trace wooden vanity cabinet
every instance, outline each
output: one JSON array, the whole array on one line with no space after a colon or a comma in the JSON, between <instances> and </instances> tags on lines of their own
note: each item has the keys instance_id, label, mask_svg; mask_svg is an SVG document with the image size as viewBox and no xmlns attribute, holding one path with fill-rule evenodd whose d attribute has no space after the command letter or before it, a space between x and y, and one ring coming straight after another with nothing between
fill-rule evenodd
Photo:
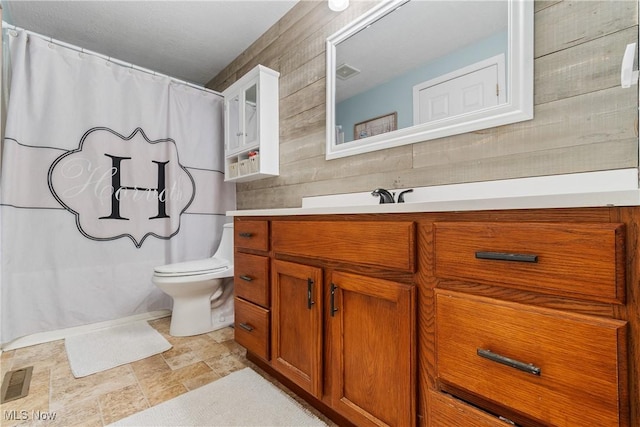
<instances>
[{"instance_id":1,"label":"wooden vanity cabinet","mask_svg":"<svg viewBox=\"0 0 640 427\"><path fill-rule=\"evenodd\" d=\"M236 230L251 234L252 238L236 239L236 267L253 275L267 270L268 303L264 303L264 288L238 290L236 311L236 339L249 350L247 355L342 425L372 426L497 427L513 424L525 427L556 426L609 426L640 427L640 255L640 208L587 208L381 214L236 217ZM247 306L267 311L268 334L244 340L238 322Z\"/></svg>"}]
</instances>

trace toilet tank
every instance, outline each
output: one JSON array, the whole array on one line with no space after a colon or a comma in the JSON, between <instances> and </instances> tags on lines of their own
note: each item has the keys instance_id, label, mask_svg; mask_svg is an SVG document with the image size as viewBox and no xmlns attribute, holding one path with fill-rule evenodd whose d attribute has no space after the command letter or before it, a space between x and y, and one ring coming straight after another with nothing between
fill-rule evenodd
<instances>
[{"instance_id":1,"label":"toilet tank","mask_svg":"<svg viewBox=\"0 0 640 427\"><path fill-rule=\"evenodd\" d=\"M213 257L227 259L233 264L234 260L234 249L233 245L234 233L233 223L226 223L223 227L222 237L219 245Z\"/></svg>"}]
</instances>

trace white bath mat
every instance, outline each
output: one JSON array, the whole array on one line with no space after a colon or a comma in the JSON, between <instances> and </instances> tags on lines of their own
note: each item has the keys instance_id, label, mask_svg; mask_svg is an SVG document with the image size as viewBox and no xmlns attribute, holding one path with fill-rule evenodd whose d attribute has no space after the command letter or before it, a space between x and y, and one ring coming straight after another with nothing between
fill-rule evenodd
<instances>
[{"instance_id":1,"label":"white bath mat","mask_svg":"<svg viewBox=\"0 0 640 427\"><path fill-rule=\"evenodd\" d=\"M125 324L86 334L65 338L65 346L73 377L79 378L139 360L168 350L173 346L158 332L145 321L140 321L133 323Z\"/></svg>"},{"instance_id":2,"label":"white bath mat","mask_svg":"<svg viewBox=\"0 0 640 427\"><path fill-rule=\"evenodd\" d=\"M251 369L245 368L192 391L111 424L113 426L328 426L324 422L314 415L285 393Z\"/></svg>"}]
</instances>

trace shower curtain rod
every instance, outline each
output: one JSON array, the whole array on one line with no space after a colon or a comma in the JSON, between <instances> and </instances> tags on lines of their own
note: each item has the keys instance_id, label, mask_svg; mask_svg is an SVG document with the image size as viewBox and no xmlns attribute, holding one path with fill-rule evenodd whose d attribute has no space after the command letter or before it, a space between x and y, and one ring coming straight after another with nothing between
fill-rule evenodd
<instances>
[{"instance_id":1,"label":"shower curtain rod","mask_svg":"<svg viewBox=\"0 0 640 427\"><path fill-rule=\"evenodd\" d=\"M25 32L29 35L37 37L56 45L85 54L91 55L126 68L130 68L139 71L156 76L169 78L173 82L185 85L192 88L206 92L212 93L217 95L221 95L221 93L200 85L198 85L173 77L123 61L68 43L22 28L16 26L8 23L3 20L2 23L2 28L5 29Z\"/></svg>"}]
</instances>

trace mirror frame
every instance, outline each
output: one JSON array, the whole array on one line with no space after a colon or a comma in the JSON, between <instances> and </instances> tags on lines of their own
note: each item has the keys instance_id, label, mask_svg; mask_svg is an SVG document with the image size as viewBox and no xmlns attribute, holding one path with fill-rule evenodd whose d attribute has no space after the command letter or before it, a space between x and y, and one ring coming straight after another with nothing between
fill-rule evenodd
<instances>
[{"instance_id":1,"label":"mirror frame","mask_svg":"<svg viewBox=\"0 0 640 427\"><path fill-rule=\"evenodd\" d=\"M424 124L416 125L391 132L336 145L335 128L336 46L340 43L410 0L393 0L379 4L337 32L326 39L326 160L339 158L455 135L532 119L533 115L533 65L534 21L533 0L509 0L508 13L508 63L506 69L506 79L509 92L507 102L493 107Z\"/></svg>"}]
</instances>

